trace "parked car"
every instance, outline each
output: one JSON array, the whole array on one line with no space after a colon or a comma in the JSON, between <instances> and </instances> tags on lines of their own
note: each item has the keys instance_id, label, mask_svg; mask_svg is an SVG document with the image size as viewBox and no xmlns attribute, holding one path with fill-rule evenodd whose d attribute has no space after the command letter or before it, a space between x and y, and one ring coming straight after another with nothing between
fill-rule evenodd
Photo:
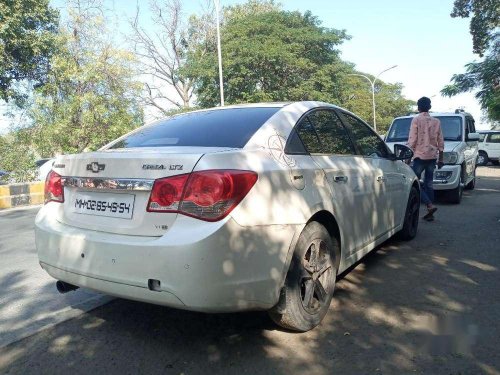
<instances>
[{"instance_id":1,"label":"parked car","mask_svg":"<svg viewBox=\"0 0 500 375\"><path fill-rule=\"evenodd\" d=\"M359 260L376 246L397 233L406 241L416 236L419 218L419 183L413 171L399 160L411 158L412 152L407 146L396 146L397 157L367 124L350 112L330 104L315 102L284 103L233 106L181 114L140 128L112 142L96 152L57 157L46 183L46 203L36 217L36 245L41 266L58 281L58 289L63 293L81 286L120 297L184 309L208 312L223 312L249 310L268 310L272 318L281 326L304 332L318 325L328 310L338 275Z\"/></svg>"},{"instance_id":2,"label":"parked car","mask_svg":"<svg viewBox=\"0 0 500 375\"><path fill-rule=\"evenodd\" d=\"M55 159L42 159L36 162L36 163L38 167L37 174L37 178L35 178L39 181L45 181L48 174L52 169L52 165L54 164Z\"/></svg>"},{"instance_id":3,"label":"parked car","mask_svg":"<svg viewBox=\"0 0 500 375\"><path fill-rule=\"evenodd\" d=\"M500 165L500 131L479 131L480 137L478 145L479 149L477 164L482 166L486 165L490 162L495 165Z\"/></svg>"},{"instance_id":4,"label":"parked car","mask_svg":"<svg viewBox=\"0 0 500 375\"><path fill-rule=\"evenodd\" d=\"M478 146L479 134L476 133L473 116L468 113L456 110L455 113L431 113L432 116L440 120L445 145L444 152L444 160L445 166L440 169L436 169L434 173L433 184L433 189L444 192L447 196L449 201L453 203L460 203L462 196L463 189L474 189L475 185L476 169L476 162L478 155ZM397 144L407 144L411 122L414 115L399 117L393 120L385 139L390 148Z\"/></svg>"},{"instance_id":5,"label":"parked car","mask_svg":"<svg viewBox=\"0 0 500 375\"><path fill-rule=\"evenodd\" d=\"M0 171L0 185L2 185L7 184L7 183L6 179L9 173L7 171L1 170Z\"/></svg>"}]
</instances>

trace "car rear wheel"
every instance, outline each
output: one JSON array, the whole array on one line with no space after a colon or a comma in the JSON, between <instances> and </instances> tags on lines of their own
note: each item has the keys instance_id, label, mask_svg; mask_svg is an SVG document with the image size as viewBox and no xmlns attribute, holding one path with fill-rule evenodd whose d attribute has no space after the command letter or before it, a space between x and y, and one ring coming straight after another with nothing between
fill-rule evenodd
<instances>
[{"instance_id":1,"label":"car rear wheel","mask_svg":"<svg viewBox=\"0 0 500 375\"><path fill-rule=\"evenodd\" d=\"M420 198L417 188L412 187L410 192L406 209L403 227L398 234L398 238L405 240L410 240L416 237L418 226L419 220Z\"/></svg>"},{"instance_id":2,"label":"car rear wheel","mask_svg":"<svg viewBox=\"0 0 500 375\"><path fill-rule=\"evenodd\" d=\"M484 166L488 164L489 158L488 160L488 155L483 151L479 151L479 153L477 159L477 165L482 166Z\"/></svg>"},{"instance_id":3,"label":"car rear wheel","mask_svg":"<svg viewBox=\"0 0 500 375\"><path fill-rule=\"evenodd\" d=\"M331 237L325 227L317 222L310 222L304 229L300 236L296 246L295 251L286 279L279 304L268 313L275 323L287 329L303 332L313 329L321 322L328 310L334 291L338 267L338 263L335 254L339 253L339 244L337 239Z\"/></svg>"}]
</instances>

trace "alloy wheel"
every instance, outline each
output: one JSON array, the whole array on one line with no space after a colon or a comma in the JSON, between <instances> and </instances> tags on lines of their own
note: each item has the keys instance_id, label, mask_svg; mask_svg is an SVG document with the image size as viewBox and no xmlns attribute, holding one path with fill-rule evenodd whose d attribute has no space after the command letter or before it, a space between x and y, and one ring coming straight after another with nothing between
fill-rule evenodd
<instances>
[{"instance_id":1,"label":"alloy wheel","mask_svg":"<svg viewBox=\"0 0 500 375\"><path fill-rule=\"evenodd\" d=\"M300 289L302 305L305 311L311 314L315 313L330 299L326 298L333 293L333 291L331 279L335 277L333 270L333 261L326 243L319 238L311 243L302 260L302 274L300 280Z\"/></svg>"}]
</instances>

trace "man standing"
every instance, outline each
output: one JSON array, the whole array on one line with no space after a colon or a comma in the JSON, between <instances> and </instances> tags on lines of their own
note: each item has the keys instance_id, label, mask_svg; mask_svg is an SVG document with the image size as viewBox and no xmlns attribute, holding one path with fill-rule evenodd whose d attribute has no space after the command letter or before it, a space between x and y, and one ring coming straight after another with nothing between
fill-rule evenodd
<instances>
[{"instance_id":1,"label":"man standing","mask_svg":"<svg viewBox=\"0 0 500 375\"><path fill-rule=\"evenodd\" d=\"M421 192L421 201L427 206L427 212L422 219L430 221L434 220L434 214L437 208L433 206L434 195L433 184L433 173L436 166L436 159L438 158L437 164L439 169L444 165L443 160L444 141L439 120L430 116L428 113L431 107L431 100L426 97L422 97L417 102L419 114L413 118L410 129L408 145L414 152L413 169L418 178L424 171L424 183Z\"/></svg>"}]
</instances>

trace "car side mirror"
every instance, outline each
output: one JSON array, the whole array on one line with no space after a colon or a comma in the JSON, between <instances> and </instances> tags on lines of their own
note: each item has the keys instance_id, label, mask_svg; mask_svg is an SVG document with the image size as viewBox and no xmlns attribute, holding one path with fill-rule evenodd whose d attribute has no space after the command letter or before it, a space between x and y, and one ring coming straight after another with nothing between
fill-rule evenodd
<instances>
[{"instance_id":1,"label":"car side mirror","mask_svg":"<svg viewBox=\"0 0 500 375\"><path fill-rule=\"evenodd\" d=\"M480 137L480 134L478 133L468 133L467 138L468 141L479 141Z\"/></svg>"},{"instance_id":2,"label":"car side mirror","mask_svg":"<svg viewBox=\"0 0 500 375\"><path fill-rule=\"evenodd\" d=\"M399 144L395 144L394 146L394 150L395 160L410 160L412 159L414 154L412 150L407 146Z\"/></svg>"}]
</instances>

